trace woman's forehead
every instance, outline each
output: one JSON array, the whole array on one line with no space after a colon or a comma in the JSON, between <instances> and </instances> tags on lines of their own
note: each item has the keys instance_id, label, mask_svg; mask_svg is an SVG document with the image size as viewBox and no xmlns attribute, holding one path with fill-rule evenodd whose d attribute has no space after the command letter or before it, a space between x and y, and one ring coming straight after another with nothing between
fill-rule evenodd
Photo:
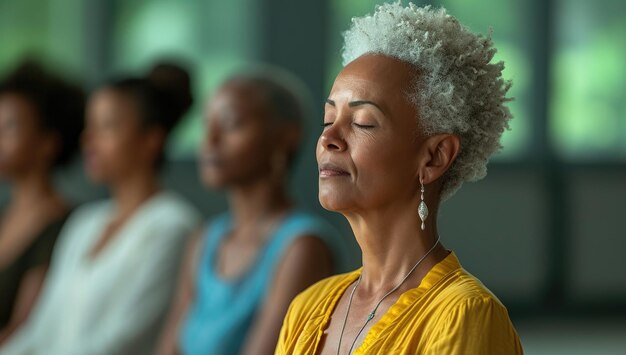
<instances>
[{"instance_id":1,"label":"woman's forehead","mask_svg":"<svg viewBox=\"0 0 626 355\"><path fill-rule=\"evenodd\" d=\"M417 73L416 69L412 65L391 57L377 54L366 54L349 63L338 75L332 90L347 89L353 90L361 94L368 94L376 96L382 96L397 95L398 92L405 92L410 88Z\"/></svg>"},{"instance_id":2,"label":"woman's forehead","mask_svg":"<svg viewBox=\"0 0 626 355\"><path fill-rule=\"evenodd\" d=\"M248 85L244 83L238 83L232 82L222 86L207 100L205 108L208 110L218 110L226 108L232 109L233 108L249 110L257 110L263 108L263 102L260 90L251 85Z\"/></svg>"},{"instance_id":3,"label":"woman's forehead","mask_svg":"<svg viewBox=\"0 0 626 355\"><path fill-rule=\"evenodd\" d=\"M356 100L367 100L375 103L393 116L405 116L416 117L416 107L407 94L412 87L417 71L413 66L397 59L381 55L367 54L348 64L338 75L329 96L330 100L338 102L342 101L349 102Z\"/></svg>"}]
</instances>

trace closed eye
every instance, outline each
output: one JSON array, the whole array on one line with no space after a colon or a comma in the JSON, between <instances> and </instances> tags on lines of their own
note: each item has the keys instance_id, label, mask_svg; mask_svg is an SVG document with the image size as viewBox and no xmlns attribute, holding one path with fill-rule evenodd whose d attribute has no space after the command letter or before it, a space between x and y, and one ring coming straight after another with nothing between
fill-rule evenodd
<instances>
[{"instance_id":1,"label":"closed eye","mask_svg":"<svg viewBox=\"0 0 626 355\"><path fill-rule=\"evenodd\" d=\"M374 125L367 125L355 123L353 123L353 125L359 128L364 129L371 129L375 127Z\"/></svg>"}]
</instances>

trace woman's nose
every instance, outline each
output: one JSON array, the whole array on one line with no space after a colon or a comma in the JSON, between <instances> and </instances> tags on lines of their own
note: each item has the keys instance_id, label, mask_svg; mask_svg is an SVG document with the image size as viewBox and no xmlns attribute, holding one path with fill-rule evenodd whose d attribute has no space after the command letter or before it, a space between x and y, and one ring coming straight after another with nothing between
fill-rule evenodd
<instances>
[{"instance_id":1,"label":"woman's nose","mask_svg":"<svg viewBox=\"0 0 626 355\"><path fill-rule=\"evenodd\" d=\"M219 129L216 125L208 125L205 129L205 144L210 147L212 147L216 146L219 142L220 138L220 134Z\"/></svg>"},{"instance_id":2,"label":"woman's nose","mask_svg":"<svg viewBox=\"0 0 626 355\"><path fill-rule=\"evenodd\" d=\"M338 152L343 151L348 147L342 133L340 127L334 123L325 128L320 137L319 142L322 148L329 151L333 151Z\"/></svg>"}]
</instances>

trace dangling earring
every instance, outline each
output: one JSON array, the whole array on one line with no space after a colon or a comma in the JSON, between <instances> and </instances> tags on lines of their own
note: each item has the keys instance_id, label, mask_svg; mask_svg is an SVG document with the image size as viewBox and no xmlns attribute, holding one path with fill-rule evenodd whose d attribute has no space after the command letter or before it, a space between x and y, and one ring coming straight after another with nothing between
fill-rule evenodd
<instances>
[{"instance_id":1,"label":"dangling earring","mask_svg":"<svg viewBox=\"0 0 626 355\"><path fill-rule=\"evenodd\" d=\"M421 191L421 200L418 209L418 213L420 218L422 222L421 225L421 229L424 230L425 228L425 220L427 219L428 215L428 208L424 200L424 185L422 180L420 177Z\"/></svg>"}]
</instances>

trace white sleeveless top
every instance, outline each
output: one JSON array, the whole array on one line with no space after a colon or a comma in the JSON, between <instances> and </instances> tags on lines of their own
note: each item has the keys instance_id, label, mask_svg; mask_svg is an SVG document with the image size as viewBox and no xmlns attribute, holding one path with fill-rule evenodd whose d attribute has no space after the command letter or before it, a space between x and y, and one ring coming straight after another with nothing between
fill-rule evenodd
<instances>
[{"instance_id":1,"label":"white sleeveless top","mask_svg":"<svg viewBox=\"0 0 626 355\"><path fill-rule=\"evenodd\" d=\"M186 238L196 226L199 218L195 210L179 197L171 192L160 192L142 205L99 253L93 259L89 254L102 235L114 211L113 201L96 202L85 205L72 214L62 230L52 258L51 267L38 302L27 323L0 351L4 355L48 354L52 355L139 354L152 353L165 313L175 289L177 272Z\"/></svg>"}]
</instances>

